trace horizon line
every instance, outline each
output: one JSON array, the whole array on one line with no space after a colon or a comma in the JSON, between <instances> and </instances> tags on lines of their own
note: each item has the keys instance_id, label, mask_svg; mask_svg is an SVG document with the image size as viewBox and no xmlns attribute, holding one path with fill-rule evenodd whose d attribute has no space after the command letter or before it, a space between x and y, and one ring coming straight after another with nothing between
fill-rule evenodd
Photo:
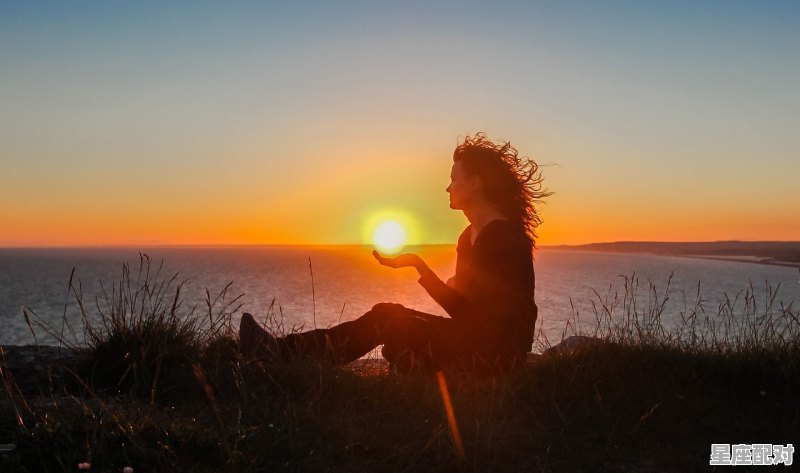
<instances>
[{"instance_id":1,"label":"horizon line","mask_svg":"<svg viewBox=\"0 0 800 473\"><path fill-rule=\"evenodd\" d=\"M374 246L373 244L363 243L299 243L295 244L281 243L179 243L148 243L144 244L130 243L113 244L87 244L65 245L0 245L0 250L23 249L101 249L105 248L112 249L153 248L223 248L246 247L319 247ZM800 240L759 240L724 239L718 240L621 240L572 244L550 244L538 245L537 248L579 247L593 245L643 243L657 244L692 243L800 243ZM451 243L425 243L404 245L406 247L439 246L455 246L456 242Z\"/></svg>"}]
</instances>

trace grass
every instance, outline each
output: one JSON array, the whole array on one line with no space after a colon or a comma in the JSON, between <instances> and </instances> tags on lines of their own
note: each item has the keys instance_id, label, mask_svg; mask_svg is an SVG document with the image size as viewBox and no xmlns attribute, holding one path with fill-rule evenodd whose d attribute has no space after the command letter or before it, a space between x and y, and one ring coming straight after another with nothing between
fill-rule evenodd
<instances>
[{"instance_id":1,"label":"grass","mask_svg":"<svg viewBox=\"0 0 800 473\"><path fill-rule=\"evenodd\" d=\"M65 321L62 329L44 328L56 334L72 333L69 345L82 356L69 369L68 381L33 394L19 392L8 369L4 369L5 401L0 402L0 443L16 446L0 463L3 471L75 471L83 461L95 471L189 471L707 471L711 443L796 443L800 425L800 344L798 310L776 303L772 292L759 304L751 287L712 310L700 294L682 299L684 308L675 324L663 321L670 290L659 293L651 284L647 300L640 300L636 276L625 279L621 292L597 293L592 316L587 322L576 312L564 334L588 335L604 341L561 352L546 352L517 373L502 378L451 374L445 381L458 431L452 429L436 377L379 371L369 372L300 360L273 366L248 362L237 356L231 323L240 309L239 298L229 294L230 285L195 306L186 305L177 276L166 279L143 255L138 272L123 271L123 278L90 307L84 305L79 285L69 285L85 333L78 335ZM283 330L281 310L268 313L272 326ZM551 345L540 332L536 342L540 352Z\"/></svg>"}]
</instances>

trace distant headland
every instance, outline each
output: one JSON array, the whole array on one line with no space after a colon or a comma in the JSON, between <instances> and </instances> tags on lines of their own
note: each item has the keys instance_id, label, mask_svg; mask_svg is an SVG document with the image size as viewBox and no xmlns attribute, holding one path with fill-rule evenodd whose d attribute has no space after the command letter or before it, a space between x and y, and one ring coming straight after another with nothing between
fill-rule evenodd
<instances>
[{"instance_id":1,"label":"distant headland","mask_svg":"<svg viewBox=\"0 0 800 473\"><path fill-rule=\"evenodd\" d=\"M602 243L595 243L580 245L564 245L542 246L543 249L630 253L640 253L727 260L794 267L800 268L800 241L737 241L694 242L647 242L625 241Z\"/></svg>"}]
</instances>

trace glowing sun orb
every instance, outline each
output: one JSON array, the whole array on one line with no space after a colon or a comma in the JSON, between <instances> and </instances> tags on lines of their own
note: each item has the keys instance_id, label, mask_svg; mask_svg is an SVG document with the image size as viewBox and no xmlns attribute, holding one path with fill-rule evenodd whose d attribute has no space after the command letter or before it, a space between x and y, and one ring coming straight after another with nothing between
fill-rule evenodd
<instances>
[{"instance_id":1,"label":"glowing sun orb","mask_svg":"<svg viewBox=\"0 0 800 473\"><path fill-rule=\"evenodd\" d=\"M395 253L401 250L405 244L406 240L406 233L402 225L396 221L392 220L388 220L379 224L376 228L373 234L373 241L374 245L384 252L389 253Z\"/></svg>"}]
</instances>

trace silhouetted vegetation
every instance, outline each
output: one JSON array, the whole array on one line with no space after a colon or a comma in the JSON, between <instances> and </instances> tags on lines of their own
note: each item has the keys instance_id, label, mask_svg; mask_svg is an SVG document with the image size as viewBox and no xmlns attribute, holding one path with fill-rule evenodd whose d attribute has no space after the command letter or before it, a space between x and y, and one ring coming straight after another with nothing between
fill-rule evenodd
<instances>
[{"instance_id":1,"label":"silhouetted vegetation","mask_svg":"<svg viewBox=\"0 0 800 473\"><path fill-rule=\"evenodd\" d=\"M421 375L393 373L375 359L344 368L303 360L277 365L245 361L238 356L232 322L239 310L238 299L229 294L230 285L196 306L186 306L177 277L163 280L145 256L135 278L126 267L121 281L90 309L70 280L74 303L84 322L85 340L73 348L80 356L67 369L66 383L45 382L38 392L20 389L8 367L3 366L4 399L0 403L0 444L13 445L0 461L3 471L76 471L81 462L98 471L220 471L707 471L711 443L794 443L800 428L800 326L797 309L780 305L771 291L767 301L758 301L750 289L712 310L699 294L686 300L679 322L671 326L662 319L669 289L660 294L652 286L648 303L637 301L636 277L627 278L621 292L598 295L590 321L576 313L564 333L591 337L553 348L540 333L536 356L522 369L508 376L488 377L449 373L446 382L464 451L454 441L437 379ZM283 331L282 320L272 309L269 314L272 327Z\"/></svg>"}]
</instances>

